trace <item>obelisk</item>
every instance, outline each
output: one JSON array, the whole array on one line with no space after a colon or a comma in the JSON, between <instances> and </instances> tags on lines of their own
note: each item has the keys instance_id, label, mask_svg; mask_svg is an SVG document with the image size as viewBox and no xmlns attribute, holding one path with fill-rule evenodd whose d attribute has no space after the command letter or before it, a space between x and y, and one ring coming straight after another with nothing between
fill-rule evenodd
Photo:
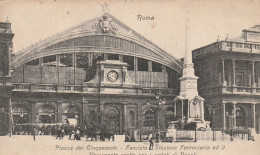
<instances>
[{"instance_id":1,"label":"obelisk","mask_svg":"<svg viewBox=\"0 0 260 155\"><path fill-rule=\"evenodd\" d=\"M191 51L189 47L189 28L190 30L189 24L189 20L187 17L185 27L185 56L183 66L183 76L179 79L180 81L181 86L180 87L180 96L187 99L191 99L198 95L197 86L197 81L198 77L196 75L195 77L194 70L192 60L192 55Z\"/></svg>"}]
</instances>

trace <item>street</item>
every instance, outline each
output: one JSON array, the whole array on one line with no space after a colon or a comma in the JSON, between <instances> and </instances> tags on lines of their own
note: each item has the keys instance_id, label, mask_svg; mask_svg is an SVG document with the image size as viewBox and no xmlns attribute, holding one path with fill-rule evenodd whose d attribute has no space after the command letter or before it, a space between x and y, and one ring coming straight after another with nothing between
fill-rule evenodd
<instances>
[{"instance_id":1,"label":"street","mask_svg":"<svg viewBox=\"0 0 260 155\"><path fill-rule=\"evenodd\" d=\"M258 155L260 150L259 147L260 135L256 135L256 141L232 141L234 142L227 141L221 142L223 141L208 141L188 142L166 143L155 143L153 150L149 150L149 142L123 142L116 141L114 142L110 141L101 142L87 141L83 137L81 141L69 140L67 135L62 140L57 139L53 136L36 136L36 141L33 141L33 136L20 136L16 135L11 137L6 136L0 137L0 144L1 142L0 150L0 154L6 155L6 154L10 155L29 154L27 155L50 154L78 154L101 155L166 155L202 155L207 154L214 155L227 153L230 154L243 154Z\"/></svg>"}]
</instances>

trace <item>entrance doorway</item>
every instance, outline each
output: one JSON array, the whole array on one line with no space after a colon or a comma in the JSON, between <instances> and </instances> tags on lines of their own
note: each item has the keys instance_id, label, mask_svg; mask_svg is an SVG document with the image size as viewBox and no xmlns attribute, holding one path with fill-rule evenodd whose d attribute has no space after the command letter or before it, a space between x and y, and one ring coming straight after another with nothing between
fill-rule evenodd
<instances>
[{"instance_id":1,"label":"entrance doorway","mask_svg":"<svg viewBox=\"0 0 260 155\"><path fill-rule=\"evenodd\" d=\"M114 107L110 107L107 112L106 116L105 125L109 127L107 128L112 128L115 134L119 134L121 133L120 130L120 114L118 109Z\"/></svg>"}]
</instances>

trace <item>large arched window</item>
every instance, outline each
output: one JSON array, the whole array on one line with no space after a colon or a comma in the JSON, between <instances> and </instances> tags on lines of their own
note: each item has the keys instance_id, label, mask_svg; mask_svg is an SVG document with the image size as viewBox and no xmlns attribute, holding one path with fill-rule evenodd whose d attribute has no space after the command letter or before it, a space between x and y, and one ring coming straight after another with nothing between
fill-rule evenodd
<instances>
[{"instance_id":1,"label":"large arched window","mask_svg":"<svg viewBox=\"0 0 260 155\"><path fill-rule=\"evenodd\" d=\"M114 130L115 134L119 134L120 132L120 114L118 109L114 107L110 107L107 112L106 116L108 120L107 123L109 123L109 126L113 128L114 128Z\"/></svg>"},{"instance_id":2,"label":"large arched window","mask_svg":"<svg viewBox=\"0 0 260 155\"><path fill-rule=\"evenodd\" d=\"M12 110L12 112L14 124L19 124L28 123L29 116L28 111L25 107L24 105L18 104L19 105L15 105Z\"/></svg>"},{"instance_id":3,"label":"large arched window","mask_svg":"<svg viewBox=\"0 0 260 155\"><path fill-rule=\"evenodd\" d=\"M145 113L143 117L143 126L144 130L155 130L155 125L156 127L155 122L155 115L156 113L154 109L153 108L149 108Z\"/></svg>"},{"instance_id":4,"label":"large arched window","mask_svg":"<svg viewBox=\"0 0 260 155\"><path fill-rule=\"evenodd\" d=\"M65 122L69 124L76 125L78 124L79 114L80 116L79 108L75 105L70 105L67 107L66 108L63 113L63 120L64 124Z\"/></svg>"},{"instance_id":5,"label":"large arched window","mask_svg":"<svg viewBox=\"0 0 260 155\"><path fill-rule=\"evenodd\" d=\"M53 106L49 104L44 104L39 110L39 114L38 112L39 118L39 122L42 123L55 123L55 110Z\"/></svg>"}]
</instances>

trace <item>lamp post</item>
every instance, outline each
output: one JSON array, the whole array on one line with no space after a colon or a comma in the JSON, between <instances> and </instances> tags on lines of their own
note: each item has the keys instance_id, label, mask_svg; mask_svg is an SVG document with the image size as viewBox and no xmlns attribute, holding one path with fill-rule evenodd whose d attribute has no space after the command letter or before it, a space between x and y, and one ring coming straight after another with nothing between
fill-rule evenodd
<instances>
[{"instance_id":1,"label":"lamp post","mask_svg":"<svg viewBox=\"0 0 260 155\"><path fill-rule=\"evenodd\" d=\"M215 109L211 107L213 106L209 105L208 108L208 109L210 116L211 128L214 128L214 122L213 118L215 118Z\"/></svg>"},{"instance_id":2,"label":"lamp post","mask_svg":"<svg viewBox=\"0 0 260 155\"><path fill-rule=\"evenodd\" d=\"M156 126L156 142L160 142L160 124L159 126L160 118L160 106L165 104L166 100L164 99L161 100L159 95L159 91L156 91L155 95L156 99L157 103L156 101L157 105L156 103L157 107L157 119L156 123L157 121Z\"/></svg>"},{"instance_id":3,"label":"lamp post","mask_svg":"<svg viewBox=\"0 0 260 155\"><path fill-rule=\"evenodd\" d=\"M100 129L102 129L103 118L104 108L104 102L100 102L99 107L99 111L100 115L99 113L100 117Z\"/></svg>"}]
</instances>

